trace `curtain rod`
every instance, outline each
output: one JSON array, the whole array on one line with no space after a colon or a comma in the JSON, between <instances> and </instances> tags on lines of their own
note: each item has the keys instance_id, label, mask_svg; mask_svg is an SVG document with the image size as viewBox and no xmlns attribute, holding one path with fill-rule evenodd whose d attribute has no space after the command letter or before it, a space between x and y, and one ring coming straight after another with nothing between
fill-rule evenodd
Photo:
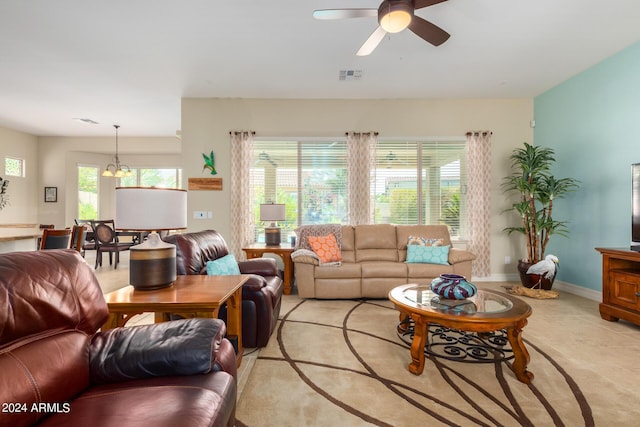
<instances>
[{"instance_id":1,"label":"curtain rod","mask_svg":"<svg viewBox=\"0 0 640 427\"><path fill-rule=\"evenodd\" d=\"M477 136L481 134L484 136L488 135L492 135L492 132L490 131L470 131L466 133L466 137L474 135Z\"/></svg>"},{"instance_id":2,"label":"curtain rod","mask_svg":"<svg viewBox=\"0 0 640 427\"><path fill-rule=\"evenodd\" d=\"M251 133L251 135L255 135L255 131L230 131L229 134L231 135L235 133L243 133L248 132L246 133Z\"/></svg>"},{"instance_id":3,"label":"curtain rod","mask_svg":"<svg viewBox=\"0 0 640 427\"><path fill-rule=\"evenodd\" d=\"M379 134L379 133L374 131L370 131L368 132L345 132L346 137L347 136L351 133L372 133L376 136L380 135Z\"/></svg>"}]
</instances>

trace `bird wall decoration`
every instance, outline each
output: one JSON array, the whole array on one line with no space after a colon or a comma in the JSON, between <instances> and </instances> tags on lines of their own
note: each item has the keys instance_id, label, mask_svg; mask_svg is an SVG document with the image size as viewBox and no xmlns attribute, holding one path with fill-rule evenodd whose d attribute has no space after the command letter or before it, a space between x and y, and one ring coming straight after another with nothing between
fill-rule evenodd
<instances>
[{"instance_id":1,"label":"bird wall decoration","mask_svg":"<svg viewBox=\"0 0 640 427\"><path fill-rule=\"evenodd\" d=\"M216 175L217 173L216 169L215 168L215 158L214 153L212 150L209 156L208 156L204 153L202 153L205 162L203 168L203 172L206 168L210 171L211 175Z\"/></svg>"}]
</instances>

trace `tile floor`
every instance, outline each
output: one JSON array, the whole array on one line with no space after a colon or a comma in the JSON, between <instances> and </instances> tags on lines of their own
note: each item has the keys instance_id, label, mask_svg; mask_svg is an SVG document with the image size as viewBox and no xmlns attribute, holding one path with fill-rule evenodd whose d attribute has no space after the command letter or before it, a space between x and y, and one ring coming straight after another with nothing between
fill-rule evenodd
<instances>
[{"instance_id":1,"label":"tile floor","mask_svg":"<svg viewBox=\"0 0 640 427\"><path fill-rule=\"evenodd\" d=\"M598 372L606 371L609 378L634 393L637 399L640 394L637 384L640 373L640 365L637 361L640 350L640 326L623 321L611 322L602 320L599 315L598 302L567 293L562 292L558 300L539 300L522 297L534 310L524 331L524 337L529 332L544 336L555 351L567 358L577 361L583 368ZM120 288L128 283L129 267L128 253L123 252L117 269L110 268L106 255L102 267L95 271L104 293ZM239 390L241 391L260 350L247 348L239 372ZM475 282L480 287L492 288L504 291L505 282ZM298 295L283 296L283 312L297 302ZM132 320L131 324L149 323L153 321L152 314L144 314ZM95 260L95 253L91 252L86 255L87 262L93 267Z\"/></svg>"}]
</instances>

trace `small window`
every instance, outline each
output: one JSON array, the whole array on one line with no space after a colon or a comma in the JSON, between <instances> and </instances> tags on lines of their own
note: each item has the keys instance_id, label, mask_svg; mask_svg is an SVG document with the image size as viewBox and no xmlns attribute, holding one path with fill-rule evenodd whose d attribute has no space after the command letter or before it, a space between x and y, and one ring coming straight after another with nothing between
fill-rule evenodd
<instances>
[{"instance_id":1,"label":"small window","mask_svg":"<svg viewBox=\"0 0 640 427\"><path fill-rule=\"evenodd\" d=\"M23 159L19 159L10 157L5 157L5 175L10 176L25 177L25 164L24 166L25 161Z\"/></svg>"}]
</instances>

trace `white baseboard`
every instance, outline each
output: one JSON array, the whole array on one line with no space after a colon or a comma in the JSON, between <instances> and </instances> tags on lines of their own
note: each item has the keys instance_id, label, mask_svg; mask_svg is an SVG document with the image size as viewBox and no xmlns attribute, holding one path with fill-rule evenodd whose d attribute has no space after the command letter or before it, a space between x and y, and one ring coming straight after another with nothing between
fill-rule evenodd
<instances>
[{"instance_id":1,"label":"white baseboard","mask_svg":"<svg viewBox=\"0 0 640 427\"><path fill-rule=\"evenodd\" d=\"M553 289L561 290L562 291L580 296L591 300L598 301L602 301L602 292L591 289L586 288L573 284L556 280L553 285Z\"/></svg>"},{"instance_id":2,"label":"white baseboard","mask_svg":"<svg viewBox=\"0 0 640 427\"><path fill-rule=\"evenodd\" d=\"M497 282L516 281L520 281L519 275L505 274L491 274L493 275L482 277L472 277L472 282L488 282L492 281Z\"/></svg>"}]
</instances>

